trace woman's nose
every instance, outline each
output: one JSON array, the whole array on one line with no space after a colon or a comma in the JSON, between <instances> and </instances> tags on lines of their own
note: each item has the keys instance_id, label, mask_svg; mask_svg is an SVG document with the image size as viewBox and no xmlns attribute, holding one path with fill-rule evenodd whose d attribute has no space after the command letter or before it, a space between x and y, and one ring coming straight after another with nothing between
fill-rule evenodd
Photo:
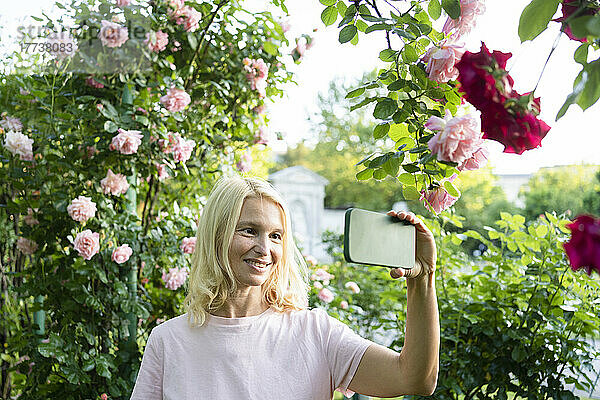
<instances>
[{"instance_id":1,"label":"woman's nose","mask_svg":"<svg viewBox=\"0 0 600 400\"><path fill-rule=\"evenodd\" d=\"M268 238L264 235L258 235L256 238L255 244L254 246L254 250L261 255L268 255L269 253L269 243Z\"/></svg>"}]
</instances>

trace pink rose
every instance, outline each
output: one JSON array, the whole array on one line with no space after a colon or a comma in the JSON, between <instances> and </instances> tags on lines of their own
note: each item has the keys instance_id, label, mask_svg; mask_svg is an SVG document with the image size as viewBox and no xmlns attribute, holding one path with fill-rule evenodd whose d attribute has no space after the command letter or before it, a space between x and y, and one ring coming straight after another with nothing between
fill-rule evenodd
<instances>
[{"instance_id":1,"label":"pink rose","mask_svg":"<svg viewBox=\"0 0 600 400\"><path fill-rule=\"evenodd\" d=\"M574 221L566 226L571 232L571 237L568 242L564 243L563 246L567 255L573 272L583 268L589 276L594 270L600 275L600 218L596 218L591 215L579 215Z\"/></svg>"},{"instance_id":2,"label":"pink rose","mask_svg":"<svg viewBox=\"0 0 600 400\"><path fill-rule=\"evenodd\" d=\"M128 244L123 244L115 249L112 253L111 258L113 262L120 264L122 264L128 260L132 254L132 250Z\"/></svg>"},{"instance_id":3,"label":"pink rose","mask_svg":"<svg viewBox=\"0 0 600 400\"><path fill-rule=\"evenodd\" d=\"M199 27L199 22L202 18L202 14L192 7L190 6L183 6L175 11L172 16L176 18L176 23L183 26L184 30L187 32L192 32L196 31Z\"/></svg>"},{"instance_id":4,"label":"pink rose","mask_svg":"<svg viewBox=\"0 0 600 400\"><path fill-rule=\"evenodd\" d=\"M334 295L329 289L325 288L324 288L320 290L317 296L319 299L326 303L329 303L334 300Z\"/></svg>"},{"instance_id":5,"label":"pink rose","mask_svg":"<svg viewBox=\"0 0 600 400\"><path fill-rule=\"evenodd\" d=\"M117 7L123 8L130 5L130 0L116 0L116 3Z\"/></svg>"},{"instance_id":6,"label":"pink rose","mask_svg":"<svg viewBox=\"0 0 600 400\"><path fill-rule=\"evenodd\" d=\"M129 184L125 176L121 174L114 174L111 169L109 169L106 177L101 180L101 186L104 194L120 195L126 193L129 187Z\"/></svg>"},{"instance_id":7,"label":"pink rose","mask_svg":"<svg viewBox=\"0 0 600 400\"><path fill-rule=\"evenodd\" d=\"M99 252L99 234L88 229L76 235L74 243L74 249L86 260L90 260L93 256Z\"/></svg>"},{"instance_id":8,"label":"pink rose","mask_svg":"<svg viewBox=\"0 0 600 400\"><path fill-rule=\"evenodd\" d=\"M175 13L179 10L184 7L185 1L186 0L168 0L168 3L170 7L169 14L170 16L174 16Z\"/></svg>"},{"instance_id":9,"label":"pink rose","mask_svg":"<svg viewBox=\"0 0 600 400\"><path fill-rule=\"evenodd\" d=\"M334 275L331 274L324 269L323 268L319 268L315 270L315 274L317 278L317 279L328 283L325 284L328 284L330 280L334 278Z\"/></svg>"},{"instance_id":10,"label":"pink rose","mask_svg":"<svg viewBox=\"0 0 600 400\"><path fill-rule=\"evenodd\" d=\"M352 281L350 281L345 284L345 288L349 289L352 293L357 294L360 292L360 289L358 285L354 282Z\"/></svg>"},{"instance_id":11,"label":"pink rose","mask_svg":"<svg viewBox=\"0 0 600 400\"><path fill-rule=\"evenodd\" d=\"M187 140L182 138L180 134L177 133L176 141L172 148L173 156L175 162L180 162L185 163L191 156L191 154L195 146L195 141L191 139Z\"/></svg>"},{"instance_id":12,"label":"pink rose","mask_svg":"<svg viewBox=\"0 0 600 400\"><path fill-rule=\"evenodd\" d=\"M322 289L324 287L322 283L319 281L315 281L313 284L313 286L317 289Z\"/></svg>"},{"instance_id":13,"label":"pink rose","mask_svg":"<svg viewBox=\"0 0 600 400\"><path fill-rule=\"evenodd\" d=\"M17 241L16 245L17 249L23 253L25 255L29 255L34 254L38 247L38 245L35 241L21 237L17 240Z\"/></svg>"},{"instance_id":14,"label":"pink rose","mask_svg":"<svg viewBox=\"0 0 600 400\"><path fill-rule=\"evenodd\" d=\"M257 133L254 138L256 144L268 145L269 141L269 137L267 129L263 126L260 126Z\"/></svg>"},{"instance_id":15,"label":"pink rose","mask_svg":"<svg viewBox=\"0 0 600 400\"><path fill-rule=\"evenodd\" d=\"M313 267L317 265L317 261L316 258L311 255L305 255L304 258L306 262L309 266Z\"/></svg>"},{"instance_id":16,"label":"pink rose","mask_svg":"<svg viewBox=\"0 0 600 400\"><path fill-rule=\"evenodd\" d=\"M100 89L105 87L104 86L102 83L101 83L97 81L91 76L90 75L87 79L86 77L85 83L89 86ZM101 104L97 105L100 106ZM103 109L103 106L102 107Z\"/></svg>"},{"instance_id":17,"label":"pink rose","mask_svg":"<svg viewBox=\"0 0 600 400\"><path fill-rule=\"evenodd\" d=\"M97 210L95 203L91 201L91 198L83 196L79 196L78 198L72 200L71 204L67 207L67 211L70 217L74 220L78 222L85 222L89 219L94 217Z\"/></svg>"},{"instance_id":18,"label":"pink rose","mask_svg":"<svg viewBox=\"0 0 600 400\"><path fill-rule=\"evenodd\" d=\"M167 171L165 164L158 164L156 165L158 173L158 177L159 181L162 181L166 179L170 176L168 172Z\"/></svg>"},{"instance_id":19,"label":"pink rose","mask_svg":"<svg viewBox=\"0 0 600 400\"><path fill-rule=\"evenodd\" d=\"M476 170L482 167L487 163L488 159L489 153L486 147L481 147L476 150L470 158L465 160L458 168L460 171L465 170Z\"/></svg>"},{"instance_id":20,"label":"pink rose","mask_svg":"<svg viewBox=\"0 0 600 400\"><path fill-rule=\"evenodd\" d=\"M163 104L168 111L173 112L177 112L181 111L187 107L191 101L190 97L184 90L172 87L168 90L166 95L161 97L160 100L161 104Z\"/></svg>"},{"instance_id":21,"label":"pink rose","mask_svg":"<svg viewBox=\"0 0 600 400\"><path fill-rule=\"evenodd\" d=\"M250 153L249 152L245 152L240 158L240 159L236 164L236 168L237 168L239 172L244 173L248 172L251 170L252 166L252 157Z\"/></svg>"},{"instance_id":22,"label":"pink rose","mask_svg":"<svg viewBox=\"0 0 600 400\"><path fill-rule=\"evenodd\" d=\"M446 114L444 119L433 116L429 118L425 125L428 129L441 131L428 141L428 146L432 153L437 154L438 160L455 162L460 164L471 157L475 151L481 147L482 141L481 123L478 115L470 114L453 118L450 112L446 109Z\"/></svg>"},{"instance_id":23,"label":"pink rose","mask_svg":"<svg viewBox=\"0 0 600 400\"><path fill-rule=\"evenodd\" d=\"M449 43L445 40L440 43L440 45L429 49L422 59L427 65L426 70L431 80L441 83L444 83L457 78L459 74L458 70L455 66L462 56L465 51L464 47L457 44Z\"/></svg>"},{"instance_id":24,"label":"pink rose","mask_svg":"<svg viewBox=\"0 0 600 400\"><path fill-rule=\"evenodd\" d=\"M100 396L101 400L108 400L108 395L106 393L102 393Z\"/></svg>"},{"instance_id":25,"label":"pink rose","mask_svg":"<svg viewBox=\"0 0 600 400\"><path fill-rule=\"evenodd\" d=\"M32 146L34 141L23 133L14 131L7 131L5 137L4 146L14 155L19 155L21 160L32 161L33 159L33 155Z\"/></svg>"},{"instance_id":26,"label":"pink rose","mask_svg":"<svg viewBox=\"0 0 600 400\"><path fill-rule=\"evenodd\" d=\"M449 18L446 21L442 29L442 33L448 34L452 33L453 37L459 37L470 32L475 25L477 16L483 14L485 10L484 0L460 0L461 14L457 20Z\"/></svg>"},{"instance_id":27,"label":"pink rose","mask_svg":"<svg viewBox=\"0 0 600 400\"><path fill-rule=\"evenodd\" d=\"M181 242L180 249L186 254L191 254L194 252L196 243L196 237L187 237L183 239L182 240L182 244Z\"/></svg>"},{"instance_id":28,"label":"pink rose","mask_svg":"<svg viewBox=\"0 0 600 400\"><path fill-rule=\"evenodd\" d=\"M449 207L453 205L458 199L458 197L454 197L449 194L443 187L444 186L440 186L434 189L423 191L422 195L420 200L424 200L425 207L436 214L438 214ZM456 174L447 180L452 181L456 176Z\"/></svg>"},{"instance_id":29,"label":"pink rose","mask_svg":"<svg viewBox=\"0 0 600 400\"><path fill-rule=\"evenodd\" d=\"M160 30L155 32L155 36L154 41L151 37L151 33L147 33L145 43L151 51L158 52L163 51L166 47L169 41L168 38L168 34Z\"/></svg>"},{"instance_id":30,"label":"pink rose","mask_svg":"<svg viewBox=\"0 0 600 400\"><path fill-rule=\"evenodd\" d=\"M29 226L31 226L39 224L39 221L35 218L33 212L35 211L31 208L28 208L28 214L24 216L23 217L23 221Z\"/></svg>"},{"instance_id":31,"label":"pink rose","mask_svg":"<svg viewBox=\"0 0 600 400\"><path fill-rule=\"evenodd\" d=\"M141 131L133 130L126 131L128 130L119 129L117 135L113 137L111 143L109 147L110 150L116 150L123 154L127 155L136 153L138 148L141 143L142 136Z\"/></svg>"},{"instance_id":32,"label":"pink rose","mask_svg":"<svg viewBox=\"0 0 600 400\"><path fill-rule=\"evenodd\" d=\"M349 307L349 305L347 301L344 300L340 302L340 307L345 310L347 310Z\"/></svg>"},{"instance_id":33,"label":"pink rose","mask_svg":"<svg viewBox=\"0 0 600 400\"><path fill-rule=\"evenodd\" d=\"M170 268L169 273L163 272L162 279L165 284L165 287L171 290L176 290L184 284L188 276L189 271L187 267L179 269L180 268Z\"/></svg>"},{"instance_id":34,"label":"pink rose","mask_svg":"<svg viewBox=\"0 0 600 400\"><path fill-rule=\"evenodd\" d=\"M6 131L13 131L18 132L22 131L23 127L23 125L19 118L13 117L9 117L7 116L0 120L0 126Z\"/></svg>"},{"instance_id":35,"label":"pink rose","mask_svg":"<svg viewBox=\"0 0 600 400\"><path fill-rule=\"evenodd\" d=\"M104 46L111 48L119 47L123 45L129 38L128 33L128 29L118 24L105 20L101 20L101 28L98 36Z\"/></svg>"},{"instance_id":36,"label":"pink rose","mask_svg":"<svg viewBox=\"0 0 600 400\"><path fill-rule=\"evenodd\" d=\"M242 62L243 62L243 68L246 74L246 77L250 84L252 90L257 90L260 97L264 97L266 93L265 93L267 84L266 83L266 79L268 76L268 67L264 60L260 59L256 59L244 58Z\"/></svg>"}]
</instances>

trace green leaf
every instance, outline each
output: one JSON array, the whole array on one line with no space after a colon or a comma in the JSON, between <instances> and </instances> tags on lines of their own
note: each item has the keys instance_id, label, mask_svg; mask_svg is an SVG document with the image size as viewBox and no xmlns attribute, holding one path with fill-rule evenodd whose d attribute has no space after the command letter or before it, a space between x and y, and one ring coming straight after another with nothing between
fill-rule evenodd
<instances>
[{"instance_id":1,"label":"green leaf","mask_svg":"<svg viewBox=\"0 0 600 400\"><path fill-rule=\"evenodd\" d=\"M403 173L398 176L398 181L404 184L409 185L414 185L415 183L415 179L413 175L409 173Z\"/></svg>"},{"instance_id":2,"label":"green leaf","mask_svg":"<svg viewBox=\"0 0 600 400\"><path fill-rule=\"evenodd\" d=\"M359 40L359 37L358 32L352 39L350 42L352 45L357 45Z\"/></svg>"},{"instance_id":3,"label":"green leaf","mask_svg":"<svg viewBox=\"0 0 600 400\"><path fill-rule=\"evenodd\" d=\"M321 4L328 6L332 6L336 4L336 0L319 0Z\"/></svg>"},{"instance_id":4,"label":"green leaf","mask_svg":"<svg viewBox=\"0 0 600 400\"><path fill-rule=\"evenodd\" d=\"M373 173L374 173L373 169L366 169L361 171L356 174L356 179L360 181L367 180L373 177Z\"/></svg>"},{"instance_id":5,"label":"green leaf","mask_svg":"<svg viewBox=\"0 0 600 400\"><path fill-rule=\"evenodd\" d=\"M548 232L548 227L545 225L540 225L536 228L536 232L537 236L542 238L545 237Z\"/></svg>"},{"instance_id":6,"label":"green leaf","mask_svg":"<svg viewBox=\"0 0 600 400\"><path fill-rule=\"evenodd\" d=\"M397 91L401 89L405 86L406 82L406 81L402 79L398 79L390 84L389 86L388 84L388 90L391 91Z\"/></svg>"},{"instance_id":7,"label":"green leaf","mask_svg":"<svg viewBox=\"0 0 600 400\"><path fill-rule=\"evenodd\" d=\"M348 7L344 2L344 1L340 0L336 5L336 6L340 15L345 15L346 12Z\"/></svg>"},{"instance_id":8,"label":"green leaf","mask_svg":"<svg viewBox=\"0 0 600 400\"><path fill-rule=\"evenodd\" d=\"M365 88L363 87L352 90L353 91L348 92L348 93L345 97L346 99L353 98L357 97L361 95L365 92Z\"/></svg>"},{"instance_id":9,"label":"green leaf","mask_svg":"<svg viewBox=\"0 0 600 400\"><path fill-rule=\"evenodd\" d=\"M379 58L383 61L385 62L389 62L394 61L398 53L397 51L390 49L384 49L379 54Z\"/></svg>"},{"instance_id":10,"label":"green leaf","mask_svg":"<svg viewBox=\"0 0 600 400\"><path fill-rule=\"evenodd\" d=\"M600 97L600 60L596 60L584 66L584 70L588 73L588 77L584 87L577 99L577 103L584 111L588 108L595 104Z\"/></svg>"},{"instance_id":11,"label":"green leaf","mask_svg":"<svg viewBox=\"0 0 600 400\"><path fill-rule=\"evenodd\" d=\"M517 362L521 362L522 361L526 358L527 354L526 350L524 349L522 345L518 344L512 351L511 354L512 359Z\"/></svg>"},{"instance_id":12,"label":"green leaf","mask_svg":"<svg viewBox=\"0 0 600 400\"><path fill-rule=\"evenodd\" d=\"M370 33L374 31L383 30L391 30L392 28L392 26L388 24L384 23L376 23L366 28L364 31L366 34Z\"/></svg>"},{"instance_id":13,"label":"green leaf","mask_svg":"<svg viewBox=\"0 0 600 400\"><path fill-rule=\"evenodd\" d=\"M407 63L412 63L416 62L419 58L418 54L414 47L407 45L406 44L402 52L402 56L403 60Z\"/></svg>"},{"instance_id":14,"label":"green leaf","mask_svg":"<svg viewBox=\"0 0 600 400\"><path fill-rule=\"evenodd\" d=\"M404 164L403 163L402 168L409 173L415 173L420 171L420 168L416 165L413 163L409 163L411 164Z\"/></svg>"},{"instance_id":15,"label":"green leaf","mask_svg":"<svg viewBox=\"0 0 600 400\"><path fill-rule=\"evenodd\" d=\"M343 44L348 42L352 40L357 33L358 31L356 26L354 25L347 25L340 31L339 38L339 42Z\"/></svg>"},{"instance_id":16,"label":"green leaf","mask_svg":"<svg viewBox=\"0 0 600 400\"><path fill-rule=\"evenodd\" d=\"M587 43L583 43L578 47L574 53L574 60L578 63L584 66L588 64L587 63L589 44Z\"/></svg>"},{"instance_id":17,"label":"green leaf","mask_svg":"<svg viewBox=\"0 0 600 400\"><path fill-rule=\"evenodd\" d=\"M454 197L460 197L460 193L450 181L445 181L443 186L444 188L448 193L449 194Z\"/></svg>"},{"instance_id":18,"label":"green leaf","mask_svg":"<svg viewBox=\"0 0 600 400\"><path fill-rule=\"evenodd\" d=\"M597 37L600 36L600 15L596 14L588 21L586 25L588 29L588 30L591 34L592 35Z\"/></svg>"},{"instance_id":19,"label":"green leaf","mask_svg":"<svg viewBox=\"0 0 600 400\"><path fill-rule=\"evenodd\" d=\"M401 161L399 158L397 158L391 157L387 162L383 164L383 168L387 173L388 175L395 176L398 174Z\"/></svg>"},{"instance_id":20,"label":"green leaf","mask_svg":"<svg viewBox=\"0 0 600 400\"><path fill-rule=\"evenodd\" d=\"M400 138L405 137L409 135L408 126L405 124L395 124L391 125L390 130L388 134L391 139L395 142L397 142Z\"/></svg>"},{"instance_id":21,"label":"green leaf","mask_svg":"<svg viewBox=\"0 0 600 400\"><path fill-rule=\"evenodd\" d=\"M118 130L118 126L112 121L106 121L104 125L104 128L107 132L112 133L116 132Z\"/></svg>"},{"instance_id":22,"label":"green leaf","mask_svg":"<svg viewBox=\"0 0 600 400\"><path fill-rule=\"evenodd\" d=\"M191 32L188 32L187 34L187 38L189 43L192 50L196 50L196 49L198 46L198 41L195 34Z\"/></svg>"},{"instance_id":23,"label":"green leaf","mask_svg":"<svg viewBox=\"0 0 600 400\"><path fill-rule=\"evenodd\" d=\"M568 24L571 29L574 36L580 38L584 38L590 35L592 33L589 31L588 24L593 17L589 15L584 15L573 19Z\"/></svg>"},{"instance_id":24,"label":"green leaf","mask_svg":"<svg viewBox=\"0 0 600 400\"><path fill-rule=\"evenodd\" d=\"M557 114L556 121L562 117L566 112L571 105L576 103L587 82L588 77L588 73L583 69L575 80L573 92L567 96L565 102Z\"/></svg>"},{"instance_id":25,"label":"green leaf","mask_svg":"<svg viewBox=\"0 0 600 400\"><path fill-rule=\"evenodd\" d=\"M373 178L377 179L375 180L380 180L384 179L387 175L387 173L384 168L380 168L376 170L375 170L373 174Z\"/></svg>"},{"instance_id":26,"label":"green leaf","mask_svg":"<svg viewBox=\"0 0 600 400\"><path fill-rule=\"evenodd\" d=\"M518 29L518 32L521 42L534 39L547 28L548 24L556 12L561 0L532 0L524 9L520 17Z\"/></svg>"},{"instance_id":27,"label":"green leaf","mask_svg":"<svg viewBox=\"0 0 600 400\"><path fill-rule=\"evenodd\" d=\"M444 10L448 15L449 17L453 19L457 19L460 17L461 13L460 1L458 0L442 0L441 5Z\"/></svg>"},{"instance_id":28,"label":"green leaf","mask_svg":"<svg viewBox=\"0 0 600 400\"><path fill-rule=\"evenodd\" d=\"M373 137L376 139L380 139L384 137L385 137L390 130L390 124L388 123L383 123L378 125L374 128Z\"/></svg>"},{"instance_id":29,"label":"green leaf","mask_svg":"<svg viewBox=\"0 0 600 400\"><path fill-rule=\"evenodd\" d=\"M433 20L437 20L441 15L441 5L439 1L437 0L430 0L429 4L428 5L428 12L430 16Z\"/></svg>"},{"instance_id":30,"label":"green leaf","mask_svg":"<svg viewBox=\"0 0 600 400\"><path fill-rule=\"evenodd\" d=\"M358 30L362 32L366 32L366 28L367 30L369 27L364 21L360 20L359 20L355 22Z\"/></svg>"},{"instance_id":31,"label":"green leaf","mask_svg":"<svg viewBox=\"0 0 600 400\"><path fill-rule=\"evenodd\" d=\"M338 16L338 10L335 6L331 5L331 6L325 8L321 14L321 19L323 23L327 26L333 25L336 21Z\"/></svg>"},{"instance_id":32,"label":"green leaf","mask_svg":"<svg viewBox=\"0 0 600 400\"><path fill-rule=\"evenodd\" d=\"M415 186L405 186L402 190L403 195L404 199L409 200L418 200L421 196L421 195L417 190Z\"/></svg>"},{"instance_id":33,"label":"green leaf","mask_svg":"<svg viewBox=\"0 0 600 400\"><path fill-rule=\"evenodd\" d=\"M263 50L267 52L269 54L273 56L277 56L278 54L278 49L276 45L269 41L267 41L263 43Z\"/></svg>"},{"instance_id":34,"label":"green leaf","mask_svg":"<svg viewBox=\"0 0 600 400\"><path fill-rule=\"evenodd\" d=\"M390 117L397 110L398 106L396 100L388 98L384 98L377 103L373 112L373 116L378 119L386 119Z\"/></svg>"}]
</instances>

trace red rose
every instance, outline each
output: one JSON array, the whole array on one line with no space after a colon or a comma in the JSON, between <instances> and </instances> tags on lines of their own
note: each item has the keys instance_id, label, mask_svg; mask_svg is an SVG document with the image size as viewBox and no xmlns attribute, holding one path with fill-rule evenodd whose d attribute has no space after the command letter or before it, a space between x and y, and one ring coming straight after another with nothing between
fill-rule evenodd
<instances>
[{"instance_id":1,"label":"red rose","mask_svg":"<svg viewBox=\"0 0 600 400\"><path fill-rule=\"evenodd\" d=\"M590 215L579 215L571 224L565 225L571 230L572 234L570 240L563 245L570 262L571 266L574 271L584 268L589 276L593 270L600 274L600 218L595 218Z\"/></svg>"},{"instance_id":2,"label":"red rose","mask_svg":"<svg viewBox=\"0 0 600 400\"><path fill-rule=\"evenodd\" d=\"M514 82L505 69L508 60L513 54L494 51L491 54L483 42L479 53L465 52L460 62L456 66L459 72L460 91L464 93L464 98L481 112L483 138L495 140L501 143L505 146L504 152L521 154L525 151L539 146L550 128L547 124L537 118L540 108L539 98L534 98L529 94L522 95L512 89Z\"/></svg>"}]
</instances>

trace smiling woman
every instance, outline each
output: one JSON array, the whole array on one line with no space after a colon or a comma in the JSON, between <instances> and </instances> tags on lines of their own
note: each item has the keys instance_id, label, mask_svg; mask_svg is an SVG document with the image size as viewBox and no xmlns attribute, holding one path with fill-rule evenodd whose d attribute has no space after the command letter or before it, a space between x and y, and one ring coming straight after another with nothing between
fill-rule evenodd
<instances>
[{"instance_id":1,"label":"smiling woman","mask_svg":"<svg viewBox=\"0 0 600 400\"><path fill-rule=\"evenodd\" d=\"M437 257L432 233L413 214L389 212L394 216L414 224L417 232L417 265L408 276L400 269L391 270L391 278L408 277L408 310L405 346L400 354L362 338L320 309L307 309L308 288L305 263L293 241L288 208L279 193L267 182L254 178L228 177L218 182L210 195L199 222L186 302L187 313L163 323L153 329L148 339L132 399L275 399L288 398L312 400L332 399L335 388L388 397L404 394L431 394L436 384L439 352L439 326L433 274Z\"/></svg>"}]
</instances>

